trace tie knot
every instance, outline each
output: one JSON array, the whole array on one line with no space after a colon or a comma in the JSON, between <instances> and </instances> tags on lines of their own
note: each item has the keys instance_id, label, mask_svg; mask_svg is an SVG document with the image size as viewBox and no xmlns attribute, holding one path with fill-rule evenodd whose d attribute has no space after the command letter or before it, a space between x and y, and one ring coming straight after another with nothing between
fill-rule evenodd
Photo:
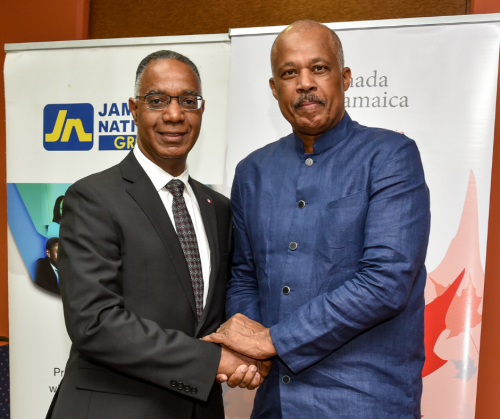
<instances>
[{"instance_id":1,"label":"tie knot","mask_svg":"<svg viewBox=\"0 0 500 419\"><path fill-rule=\"evenodd\" d=\"M167 183L166 187L173 196L177 198L182 197L185 186L183 182L181 180L177 179L173 179Z\"/></svg>"}]
</instances>

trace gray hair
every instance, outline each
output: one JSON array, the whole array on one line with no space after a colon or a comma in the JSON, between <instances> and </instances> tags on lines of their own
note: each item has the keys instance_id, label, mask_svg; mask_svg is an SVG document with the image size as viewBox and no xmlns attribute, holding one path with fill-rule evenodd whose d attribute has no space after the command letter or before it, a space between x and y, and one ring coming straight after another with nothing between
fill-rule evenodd
<instances>
[{"instance_id":1,"label":"gray hair","mask_svg":"<svg viewBox=\"0 0 500 419\"><path fill-rule=\"evenodd\" d=\"M176 60L185 64L189 66L193 70L197 77L199 81L201 90L201 78L198 69L194 63L190 59L183 55L177 52L169 50L161 50L150 54L143 59L140 63L138 67L136 72L135 85L134 96L136 97L140 95L142 76L148 64L152 61L156 61L170 59Z\"/></svg>"},{"instance_id":2,"label":"gray hair","mask_svg":"<svg viewBox=\"0 0 500 419\"><path fill-rule=\"evenodd\" d=\"M341 41L336 32L329 28L325 25L321 23L311 20L300 20L293 23L286 28L281 32L278 35L274 41L272 46L270 55L272 72L274 72L273 61L273 57L275 53L275 45L280 36L286 31L290 28L294 26L298 26L300 30L306 30L319 26L323 27L329 30L331 34L333 42L337 47L334 52L338 62L339 67L341 71L344 69L344 58L343 49Z\"/></svg>"}]
</instances>

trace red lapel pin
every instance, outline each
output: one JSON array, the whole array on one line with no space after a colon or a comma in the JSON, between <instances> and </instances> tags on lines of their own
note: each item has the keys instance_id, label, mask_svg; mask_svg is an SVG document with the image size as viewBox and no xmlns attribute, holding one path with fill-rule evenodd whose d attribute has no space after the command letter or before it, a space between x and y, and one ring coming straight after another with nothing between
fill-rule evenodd
<instances>
[{"instance_id":1,"label":"red lapel pin","mask_svg":"<svg viewBox=\"0 0 500 419\"><path fill-rule=\"evenodd\" d=\"M207 198L207 202L210 203L211 203L211 200Z\"/></svg>"}]
</instances>

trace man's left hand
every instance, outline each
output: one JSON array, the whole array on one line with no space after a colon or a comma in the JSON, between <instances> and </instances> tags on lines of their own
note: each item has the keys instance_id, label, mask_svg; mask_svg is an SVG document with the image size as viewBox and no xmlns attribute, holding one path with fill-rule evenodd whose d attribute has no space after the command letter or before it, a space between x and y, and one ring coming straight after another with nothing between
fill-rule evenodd
<instances>
[{"instance_id":1,"label":"man's left hand","mask_svg":"<svg viewBox=\"0 0 500 419\"><path fill-rule=\"evenodd\" d=\"M231 349L242 354L255 359L265 360L277 355L276 351L271 338L270 329L265 327L259 323L252 320L242 314L236 314L219 328L216 332L203 338L205 341L222 344Z\"/></svg>"}]
</instances>

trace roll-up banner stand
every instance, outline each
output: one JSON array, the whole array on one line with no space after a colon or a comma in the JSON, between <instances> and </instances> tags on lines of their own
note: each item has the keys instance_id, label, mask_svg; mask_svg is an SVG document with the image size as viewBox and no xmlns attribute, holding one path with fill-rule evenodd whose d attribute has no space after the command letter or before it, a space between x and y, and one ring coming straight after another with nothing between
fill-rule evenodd
<instances>
[{"instance_id":1,"label":"roll-up banner stand","mask_svg":"<svg viewBox=\"0 0 500 419\"><path fill-rule=\"evenodd\" d=\"M134 145L137 133L128 105L128 98L133 97L136 70L142 58L155 51L169 49L185 54L198 66L202 80L202 94L207 104L198 141L188 158L189 171L194 178L206 184L221 184L223 179L230 51L228 34L214 35L44 43L16 45L8 45L5 69L7 128L7 157L9 280L11 371L11 417L21 419L43 417L62 378L69 353L70 343L65 327L60 296L56 294L57 283L46 252L46 243L59 233L58 215L65 190L78 179L103 170L122 161Z\"/></svg>"},{"instance_id":2,"label":"roll-up banner stand","mask_svg":"<svg viewBox=\"0 0 500 419\"><path fill-rule=\"evenodd\" d=\"M43 417L64 372L70 344L65 329L61 302L47 266L46 242L57 235L60 201L69 185L79 179L120 162L135 143L136 134L126 102L133 94L135 70L142 57L158 49L172 49L188 56L199 66L206 105L200 139L188 158L191 176L228 194L237 163L252 151L291 132L268 88L270 47L281 27L233 29L229 35L214 35L18 44L6 45L5 80L7 123L7 161L9 244L9 290L11 394L11 418L18 419ZM428 419L474 419L481 322L500 34L500 15L466 16L327 24L339 34L344 46L345 62L352 70L352 83L346 94L346 108L351 118L362 124L403 132L418 143L431 195L432 226L427 260L428 278L426 290L426 358L421 415ZM227 419L249 418L255 392L225 388L224 397ZM35 283L38 274L45 272L45 279Z\"/></svg>"}]
</instances>

